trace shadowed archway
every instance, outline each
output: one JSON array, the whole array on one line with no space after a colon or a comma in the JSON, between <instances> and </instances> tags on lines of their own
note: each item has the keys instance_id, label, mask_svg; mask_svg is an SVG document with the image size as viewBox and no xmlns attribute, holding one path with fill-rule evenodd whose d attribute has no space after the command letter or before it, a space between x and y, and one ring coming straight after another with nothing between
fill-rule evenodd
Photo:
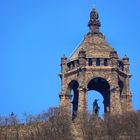
<instances>
[{"instance_id":1,"label":"shadowed archway","mask_svg":"<svg viewBox=\"0 0 140 140\"><path fill-rule=\"evenodd\" d=\"M77 117L78 105L78 95L79 97L78 89L79 85L77 81L75 80L74 80L70 82L69 85L69 89L70 93L72 96L71 105L72 103L71 108L72 120L75 119L76 115Z\"/></svg>"},{"instance_id":2,"label":"shadowed archway","mask_svg":"<svg viewBox=\"0 0 140 140\"><path fill-rule=\"evenodd\" d=\"M88 91L95 90L93 91L97 91L102 95L103 99L104 111L104 113L109 112L110 112L110 86L106 79L99 77L95 78L94 78L89 81L88 86Z\"/></svg>"}]
</instances>

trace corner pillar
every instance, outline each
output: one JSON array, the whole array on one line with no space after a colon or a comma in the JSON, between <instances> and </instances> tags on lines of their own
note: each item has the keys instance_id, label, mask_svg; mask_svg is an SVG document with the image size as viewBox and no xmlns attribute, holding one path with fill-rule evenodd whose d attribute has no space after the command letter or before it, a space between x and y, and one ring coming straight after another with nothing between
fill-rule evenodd
<instances>
[{"instance_id":1,"label":"corner pillar","mask_svg":"<svg viewBox=\"0 0 140 140\"><path fill-rule=\"evenodd\" d=\"M129 80L130 76L127 76L124 83L124 91L122 95L121 94L121 99L123 112L130 111L134 110L133 109L132 104L132 97L129 87Z\"/></svg>"},{"instance_id":2,"label":"corner pillar","mask_svg":"<svg viewBox=\"0 0 140 140\"><path fill-rule=\"evenodd\" d=\"M78 113L81 115L79 116L83 115L82 116L87 113L87 89L83 87L79 87L78 89L79 93L79 97L78 106Z\"/></svg>"},{"instance_id":3,"label":"corner pillar","mask_svg":"<svg viewBox=\"0 0 140 140\"><path fill-rule=\"evenodd\" d=\"M68 114L69 116L71 113L71 101L72 95L68 94L59 93L61 94L59 94L60 100L60 111Z\"/></svg>"},{"instance_id":4,"label":"corner pillar","mask_svg":"<svg viewBox=\"0 0 140 140\"><path fill-rule=\"evenodd\" d=\"M115 86L117 87L113 87L110 91L110 111L112 115L119 114L123 113L122 112L121 105L120 95L120 91L119 86Z\"/></svg>"},{"instance_id":5,"label":"corner pillar","mask_svg":"<svg viewBox=\"0 0 140 140\"><path fill-rule=\"evenodd\" d=\"M87 116L87 111L86 113L87 109L87 89L81 86L78 88L79 93L78 104L78 112L77 116L76 121L75 120L73 124L75 127L75 132L73 132L75 137L75 140L84 140L85 135L85 131L84 129L87 117L86 114Z\"/></svg>"},{"instance_id":6,"label":"corner pillar","mask_svg":"<svg viewBox=\"0 0 140 140\"><path fill-rule=\"evenodd\" d=\"M114 68L113 68L109 78L110 78L110 114L113 115L122 114L121 102L120 93L120 88L118 84L119 79L118 74Z\"/></svg>"}]
</instances>

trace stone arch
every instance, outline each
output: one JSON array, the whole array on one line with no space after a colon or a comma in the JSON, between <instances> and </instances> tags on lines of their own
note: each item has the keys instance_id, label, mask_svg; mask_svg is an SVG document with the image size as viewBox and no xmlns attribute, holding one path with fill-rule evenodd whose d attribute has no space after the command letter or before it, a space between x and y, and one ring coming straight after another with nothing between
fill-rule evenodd
<instances>
[{"instance_id":1,"label":"stone arch","mask_svg":"<svg viewBox=\"0 0 140 140\"><path fill-rule=\"evenodd\" d=\"M94 75L92 74L88 77L87 75L86 83L86 87L88 87L88 84L92 79L97 78L105 79L108 83L110 85L110 89L111 89L112 83L111 84L112 77L108 74L100 73L100 76L98 73L94 73ZM92 77L92 78L91 79L91 77Z\"/></svg>"},{"instance_id":2,"label":"stone arch","mask_svg":"<svg viewBox=\"0 0 140 140\"><path fill-rule=\"evenodd\" d=\"M98 91L102 96L104 100L103 102L104 106L104 111L105 113L110 111L110 85L108 81L104 78L100 77L95 77L91 79L90 80L88 83L87 87L88 91L93 90Z\"/></svg>"},{"instance_id":3,"label":"stone arch","mask_svg":"<svg viewBox=\"0 0 140 140\"><path fill-rule=\"evenodd\" d=\"M72 120L77 116L78 106L79 90L78 92L79 83L75 80L72 80L68 85L69 94L71 94L72 91L72 96L71 105L72 103L71 108L72 106L71 112L72 116Z\"/></svg>"}]
</instances>

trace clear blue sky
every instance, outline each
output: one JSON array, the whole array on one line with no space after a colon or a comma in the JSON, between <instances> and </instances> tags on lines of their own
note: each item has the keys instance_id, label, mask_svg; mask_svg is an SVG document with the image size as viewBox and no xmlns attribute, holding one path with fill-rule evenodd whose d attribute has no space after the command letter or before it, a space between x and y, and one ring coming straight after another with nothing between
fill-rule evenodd
<instances>
[{"instance_id":1,"label":"clear blue sky","mask_svg":"<svg viewBox=\"0 0 140 140\"><path fill-rule=\"evenodd\" d=\"M64 54L69 56L82 40L84 36L88 31L87 24L89 20L89 14L94 4L100 14L100 18L102 25L101 30L106 37L106 39L111 46L116 49L120 57L122 57L126 54L129 56L131 65L130 66L131 74L133 75L131 79L131 91L133 94L133 105L135 110L140 109L140 31L140 0L87 0L44 0L0 0L0 115L8 115L12 111L19 115L25 112L38 113L43 110L45 110L52 106L59 106L59 100L58 95L61 89L60 80L58 76L60 72L60 57Z\"/></svg>"}]
</instances>

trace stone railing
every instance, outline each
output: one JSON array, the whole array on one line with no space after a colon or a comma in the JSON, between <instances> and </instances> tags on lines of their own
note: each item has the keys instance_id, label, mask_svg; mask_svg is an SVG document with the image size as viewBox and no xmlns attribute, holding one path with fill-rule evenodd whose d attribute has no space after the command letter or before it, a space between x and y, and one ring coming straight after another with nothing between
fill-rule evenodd
<instances>
[{"instance_id":1,"label":"stone railing","mask_svg":"<svg viewBox=\"0 0 140 140\"><path fill-rule=\"evenodd\" d=\"M101 66L109 66L110 60L109 58L86 58L86 66L98 66L96 67ZM71 61L67 63L68 71L72 70L79 67L80 65L80 64L79 60L73 60L75 61Z\"/></svg>"}]
</instances>

